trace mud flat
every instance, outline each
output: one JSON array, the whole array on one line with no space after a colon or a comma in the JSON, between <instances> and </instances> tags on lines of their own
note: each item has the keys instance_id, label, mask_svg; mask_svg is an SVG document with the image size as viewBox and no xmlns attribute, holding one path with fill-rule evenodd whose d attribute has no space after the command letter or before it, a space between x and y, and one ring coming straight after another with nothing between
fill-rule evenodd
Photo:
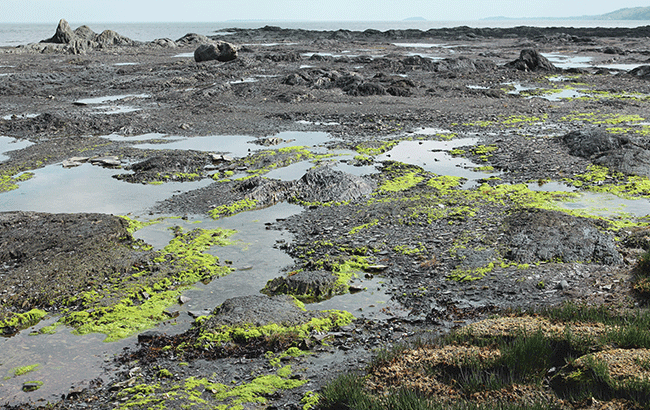
<instances>
[{"instance_id":1,"label":"mud flat","mask_svg":"<svg viewBox=\"0 0 650 410\"><path fill-rule=\"evenodd\" d=\"M555 408L643 408L647 403L648 338L637 335L647 321L650 183L650 93L646 26L635 29L516 28L314 32L267 27L251 30L215 27L215 38L193 35L138 44L113 32L95 33L87 26L73 30L62 22L48 42L0 49L0 325L0 402L10 408L317 408L400 408L390 396L431 406L461 401L473 406L509 405L532 408L548 402ZM516 353L542 345L556 349L528 367L519 367ZM209 43L220 59L196 63L194 51Z\"/></svg>"}]
</instances>

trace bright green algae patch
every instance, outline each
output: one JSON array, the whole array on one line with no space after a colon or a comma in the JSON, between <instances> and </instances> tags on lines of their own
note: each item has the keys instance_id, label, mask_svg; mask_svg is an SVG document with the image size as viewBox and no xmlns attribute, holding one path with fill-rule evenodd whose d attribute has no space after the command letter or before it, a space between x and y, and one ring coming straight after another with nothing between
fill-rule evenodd
<instances>
[{"instance_id":1,"label":"bright green algae patch","mask_svg":"<svg viewBox=\"0 0 650 410\"><path fill-rule=\"evenodd\" d=\"M87 291L67 300L67 305L76 306L75 311L69 311L63 315L61 322L74 327L77 334L96 333L103 333L107 335L105 342L113 341L133 335L171 317L166 312L167 308L175 304L182 291L194 283L229 274L233 269L219 264L219 258L206 252L211 246L225 246L231 243L227 238L236 231L220 229L209 230L197 229L184 233L179 229L175 238L152 260L155 264L168 267L154 272L148 269L142 269L128 277L118 281L103 289Z\"/></svg>"},{"instance_id":2,"label":"bright green algae patch","mask_svg":"<svg viewBox=\"0 0 650 410\"><path fill-rule=\"evenodd\" d=\"M285 326L278 324L272 324L261 326L255 326L251 324L246 324L238 326L233 326L223 325L215 329L202 329L201 334L198 339L200 346L207 348L211 347L215 343L219 344L233 341L238 342L246 342L251 339L264 338L269 338L284 335L292 335L298 339L307 338L312 331L326 332L336 327L344 326L350 324L355 317L349 312L338 310L326 310L321 317L313 318L306 323L292 326ZM200 325L202 321L197 319L197 323ZM199 318L204 320L209 317Z\"/></svg>"},{"instance_id":3,"label":"bright green algae patch","mask_svg":"<svg viewBox=\"0 0 650 410\"><path fill-rule=\"evenodd\" d=\"M625 199L630 199L642 197L650 198L650 178L641 176L633 176L625 175L619 172L615 172L604 166L592 165L588 167L586 173L577 175L571 179L567 179L564 181L575 186L595 192L609 193Z\"/></svg>"},{"instance_id":4,"label":"bright green algae patch","mask_svg":"<svg viewBox=\"0 0 650 410\"><path fill-rule=\"evenodd\" d=\"M41 319L47 315L47 312L39 309L33 309L29 311L24 313L15 313L5 320L0 320L0 327L5 327L10 326L16 328L17 330L21 330L34 325L38 323Z\"/></svg>"},{"instance_id":5,"label":"bright green algae patch","mask_svg":"<svg viewBox=\"0 0 650 410\"><path fill-rule=\"evenodd\" d=\"M290 147L280 148L276 150L263 150L247 156L238 160L236 164L241 167L246 167L247 176L237 179L241 180L249 179L256 176L261 176L277 168L285 167L297 162L308 160L317 161L335 156L335 154L316 154L310 151L304 146L292 146ZM213 179L217 181L225 181L229 180L230 175L217 173L213 175Z\"/></svg>"},{"instance_id":6,"label":"bright green algae patch","mask_svg":"<svg viewBox=\"0 0 650 410\"><path fill-rule=\"evenodd\" d=\"M166 260L171 260L180 265L184 270L178 274L175 279L185 283L194 283L203 280L211 279L218 276L225 276L231 272L232 268L219 265L219 258L210 254L204 252L213 246L226 246L231 244L228 238L237 231L233 230L219 229L207 230L198 228L186 233L182 233L172 240L165 248L161 250L159 256L153 261L160 263Z\"/></svg>"},{"instance_id":7,"label":"bright green algae patch","mask_svg":"<svg viewBox=\"0 0 650 410\"><path fill-rule=\"evenodd\" d=\"M251 199L244 199L237 201L230 205L223 205L216 207L207 213L214 219L218 219L224 217L230 216L246 211L254 209L258 206L258 201Z\"/></svg>"},{"instance_id":8,"label":"bright green algae patch","mask_svg":"<svg viewBox=\"0 0 650 410\"><path fill-rule=\"evenodd\" d=\"M40 367L40 364L34 364L30 365L18 367L17 367L10 369L9 372L10 375L6 376L5 379L8 379L12 377L18 377L32 372L36 370Z\"/></svg>"},{"instance_id":9,"label":"bright green algae patch","mask_svg":"<svg viewBox=\"0 0 650 410\"><path fill-rule=\"evenodd\" d=\"M243 410L245 404L264 404L269 400L265 398L279 390L291 390L303 385L309 381L291 378L292 374L292 366L288 365L278 369L275 373L259 376L249 382L232 386L212 381L207 378L190 377L178 382L161 382L153 384L142 384L121 390L118 396L123 403L117 408L121 409L152 409L183 408L221 410Z\"/></svg>"},{"instance_id":10,"label":"bright green algae patch","mask_svg":"<svg viewBox=\"0 0 650 410\"><path fill-rule=\"evenodd\" d=\"M8 170L0 172L0 192L5 192L13 190L18 189L18 183L31 179L35 175L30 172L23 172L16 170Z\"/></svg>"}]
</instances>

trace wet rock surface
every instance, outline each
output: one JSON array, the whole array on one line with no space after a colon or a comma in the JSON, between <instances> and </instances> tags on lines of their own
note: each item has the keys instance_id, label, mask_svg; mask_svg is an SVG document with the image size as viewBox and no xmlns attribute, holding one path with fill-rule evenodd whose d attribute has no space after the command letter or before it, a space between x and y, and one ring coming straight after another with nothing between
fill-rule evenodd
<instances>
[{"instance_id":1,"label":"wet rock surface","mask_svg":"<svg viewBox=\"0 0 650 410\"><path fill-rule=\"evenodd\" d=\"M226 301L212 312L212 317L205 322L203 327L209 330L224 325L237 325L250 324L254 326L263 326L271 324L276 324L288 326L308 321L311 315L299 308L296 304L294 299L288 296L278 296L270 297L262 295L253 295L234 298Z\"/></svg>"},{"instance_id":2,"label":"wet rock surface","mask_svg":"<svg viewBox=\"0 0 650 410\"><path fill-rule=\"evenodd\" d=\"M102 214L52 214L29 212L2 212L0 216L0 245L0 278L3 306L1 314L3 318L17 306L22 312L36 308L62 309L61 300L76 295L79 291L102 281L107 277L123 276L133 269L133 265L146 259L146 255L131 248L133 241L128 234L126 221L118 217Z\"/></svg>"},{"instance_id":3,"label":"wet rock surface","mask_svg":"<svg viewBox=\"0 0 650 410\"><path fill-rule=\"evenodd\" d=\"M610 63L605 47L620 47L617 63L645 62L647 27L632 29L517 28L501 29L463 27L434 30L345 31L317 32L266 27L252 30L228 29L229 35L210 38L196 34L135 44L110 31L99 36L86 26L73 30L62 22L50 43L1 49L5 76L0 76L0 134L35 143L30 147L9 152L0 166L3 181L13 182L20 193L21 175L63 165L65 160L111 158L115 178L131 183L210 182L207 186L171 196L150 208L148 217L197 215L206 220L217 207L232 207L223 216L289 201L304 206L302 213L267 224L267 230L290 230L294 240L277 245L295 261L274 285L291 294L325 293L336 274L352 271L367 280L377 277L372 288L357 287L358 295L373 300L371 292L384 292L392 299L374 315L320 329L314 326L297 338L281 336L232 340L213 338L207 346L201 332L227 326L304 325L307 320L327 318L327 313L300 310L291 296L260 297L258 288L208 311L166 311L164 321L186 320L183 330L170 326L148 333L111 363L111 378L58 392L53 408L112 408L137 396L133 387L169 381L169 386L206 379L196 390L200 397L212 400L218 383L244 385L260 377L278 374L279 365L292 365L292 374L279 379L307 382L291 389L278 389L265 395L270 406L296 408L307 391L317 391L339 372L365 366L375 348L441 332L507 308L538 308L570 300L609 305L634 304L630 272L648 236L605 216L600 222L537 208L540 198L508 183L544 185L548 180L599 187L615 178L592 181L582 178L596 164L633 176L648 176L644 118L650 117L646 100L650 90L641 68L629 74L590 66L562 73L542 53L581 54L603 64ZM23 314L33 307L51 308L44 288L63 294L100 289L113 274L127 281L151 274L170 292L178 285L165 282L169 260L158 262L127 234L128 223L118 217L94 214L57 215L16 212L0 214L0 288L3 314ZM479 169L472 181L445 179L421 166L376 160L402 141L447 139L474 138L476 143L460 147L452 154ZM165 149L140 149L133 138L148 133L165 136L251 135L263 145L247 147L247 155L234 155L218 144L197 150ZM176 55L194 52L201 43L223 40L239 48L236 60L200 62ZM337 139L321 146L289 150L273 136L279 132L326 132ZM287 181L264 176L271 171L305 161L318 165ZM357 175L325 165L341 158L320 155L341 149L346 167L365 165ZM548 96L565 88L599 91L586 97L551 100ZM112 111L79 100L111 96ZM545 93L530 95L513 93L519 85L542 88ZM137 303L151 302L153 291L138 290ZM412 41L427 44L414 50L394 44ZM311 355L281 355L294 346ZM7 336L21 330L13 325L2 327ZM168 390L151 393L162 400ZM17 408L39 406L12 402ZM443 42L454 48L432 47Z\"/></svg>"},{"instance_id":4,"label":"wet rock surface","mask_svg":"<svg viewBox=\"0 0 650 410\"><path fill-rule=\"evenodd\" d=\"M269 281L262 291L269 294L289 294L304 298L313 300L324 299L330 297L334 294L337 277L330 272L318 271L314 272L310 271L302 271L285 277L279 277Z\"/></svg>"},{"instance_id":5,"label":"wet rock surface","mask_svg":"<svg viewBox=\"0 0 650 410\"><path fill-rule=\"evenodd\" d=\"M600 232L597 227L589 221L571 217L562 213L540 210L528 210L510 215L505 221L509 249L505 257L523 263L534 263L540 261L560 261L564 262L595 261L608 265L617 265L623 262L612 237Z\"/></svg>"}]
</instances>

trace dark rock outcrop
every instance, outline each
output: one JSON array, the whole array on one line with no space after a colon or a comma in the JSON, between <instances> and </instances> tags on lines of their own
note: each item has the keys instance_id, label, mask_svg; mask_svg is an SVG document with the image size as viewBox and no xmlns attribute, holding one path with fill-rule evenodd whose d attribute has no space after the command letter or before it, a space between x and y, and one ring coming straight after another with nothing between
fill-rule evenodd
<instances>
[{"instance_id":1,"label":"dark rock outcrop","mask_svg":"<svg viewBox=\"0 0 650 410\"><path fill-rule=\"evenodd\" d=\"M599 155L612 150L620 148L628 142L627 138L616 135L610 133L601 128L590 128L569 132L562 137L562 140L569 149L569 154L585 158L589 158L595 155Z\"/></svg>"},{"instance_id":2,"label":"dark rock outcrop","mask_svg":"<svg viewBox=\"0 0 650 410\"><path fill-rule=\"evenodd\" d=\"M556 67L545 57L535 49L523 49L520 53L520 55L518 59L506 64L507 67L515 68L515 69L523 71L542 71L557 72L561 70Z\"/></svg>"},{"instance_id":3,"label":"dark rock outcrop","mask_svg":"<svg viewBox=\"0 0 650 410\"><path fill-rule=\"evenodd\" d=\"M75 35L69 24L65 19L61 19L58 25L54 36L48 39L40 41L43 43L47 43L68 44L72 41Z\"/></svg>"},{"instance_id":4,"label":"dark rock outcrop","mask_svg":"<svg viewBox=\"0 0 650 410\"><path fill-rule=\"evenodd\" d=\"M601 128L592 128L568 133L562 137L563 142L569 147L570 153L572 155L590 159L596 164L605 166L615 171L630 175L650 176L650 151L643 146L635 143L628 136L612 134Z\"/></svg>"},{"instance_id":5,"label":"dark rock outcrop","mask_svg":"<svg viewBox=\"0 0 650 410\"><path fill-rule=\"evenodd\" d=\"M327 202L336 201L341 202L354 200L370 194L374 190L375 185L364 178L350 174L335 170L328 166L324 166L311 169L296 182L295 186L297 197L306 202Z\"/></svg>"},{"instance_id":6,"label":"dark rock outcrop","mask_svg":"<svg viewBox=\"0 0 650 410\"><path fill-rule=\"evenodd\" d=\"M594 163L604 166L627 175L634 175L650 177L650 151L634 145L630 145L618 150L610 151L594 160Z\"/></svg>"},{"instance_id":7,"label":"dark rock outcrop","mask_svg":"<svg viewBox=\"0 0 650 410\"><path fill-rule=\"evenodd\" d=\"M514 213L506 219L504 225L507 239L506 244L509 248L505 255L508 259L521 263L534 263L541 261L598 263L609 265L617 265L623 262L612 237L600 231L594 223L588 219L576 217L560 212L537 209L528 209Z\"/></svg>"},{"instance_id":8,"label":"dark rock outcrop","mask_svg":"<svg viewBox=\"0 0 650 410\"><path fill-rule=\"evenodd\" d=\"M343 202L358 199L371 193L375 187L373 183L361 177L335 170L328 166L322 166L311 169L296 181L283 181L271 180L258 177L249 179L239 184L236 190L245 193L245 198L254 200L260 205L268 205L292 198L307 202Z\"/></svg>"},{"instance_id":9,"label":"dark rock outcrop","mask_svg":"<svg viewBox=\"0 0 650 410\"><path fill-rule=\"evenodd\" d=\"M650 78L650 65L642 65L640 66L635 68L629 71L628 74L638 78L642 78L645 79Z\"/></svg>"},{"instance_id":10,"label":"dark rock outcrop","mask_svg":"<svg viewBox=\"0 0 650 410\"><path fill-rule=\"evenodd\" d=\"M196 62L201 62L215 60L223 62L231 61L237 59L237 48L232 44L225 42L219 42L215 44L202 44L194 51L194 58Z\"/></svg>"},{"instance_id":11,"label":"dark rock outcrop","mask_svg":"<svg viewBox=\"0 0 650 410\"><path fill-rule=\"evenodd\" d=\"M281 294L288 294L307 299L314 300L325 299L334 295L337 277L330 272L322 271L303 271L286 277L280 277L270 280L262 291L270 295Z\"/></svg>"},{"instance_id":12,"label":"dark rock outcrop","mask_svg":"<svg viewBox=\"0 0 650 410\"><path fill-rule=\"evenodd\" d=\"M234 326L248 324L255 326L263 326L271 324L275 324L287 326L296 325L308 321L316 315L312 313L304 311L297 306L295 301L291 296L281 295L271 297L263 295L251 295L247 296L236 297L229 299L224 302L212 312L212 317L204 323L204 327L208 329L217 329L223 325Z\"/></svg>"},{"instance_id":13,"label":"dark rock outcrop","mask_svg":"<svg viewBox=\"0 0 650 410\"><path fill-rule=\"evenodd\" d=\"M198 44L206 44L210 43L210 39L204 35L193 33L189 33L179 39L175 41L178 46L186 46Z\"/></svg>"},{"instance_id":14,"label":"dark rock outcrop","mask_svg":"<svg viewBox=\"0 0 650 410\"><path fill-rule=\"evenodd\" d=\"M48 39L40 41L43 43L51 43L64 45L63 50L75 54L83 54L89 49L103 48L113 46L132 46L138 43L111 30L106 30L100 34L96 33L87 26L82 26L73 31L66 20L61 19L58 25L54 36Z\"/></svg>"}]
</instances>

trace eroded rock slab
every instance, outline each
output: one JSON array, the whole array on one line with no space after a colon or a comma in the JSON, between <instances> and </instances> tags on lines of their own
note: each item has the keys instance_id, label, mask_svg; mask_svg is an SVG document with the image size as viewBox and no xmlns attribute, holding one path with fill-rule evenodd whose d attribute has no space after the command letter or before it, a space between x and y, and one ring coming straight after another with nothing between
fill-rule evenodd
<instances>
[{"instance_id":1,"label":"eroded rock slab","mask_svg":"<svg viewBox=\"0 0 650 410\"><path fill-rule=\"evenodd\" d=\"M212 316L203 326L207 329L217 329L223 325L234 326L248 324L255 326L263 326L271 324L281 324L287 326L303 323L314 317L313 313L307 312L300 309L296 304L295 300L291 296L281 295L271 297L263 295L251 295L232 298L227 300L213 311Z\"/></svg>"},{"instance_id":2,"label":"eroded rock slab","mask_svg":"<svg viewBox=\"0 0 650 410\"><path fill-rule=\"evenodd\" d=\"M323 299L332 296L335 290L335 285L338 278L330 272L322 271L303 271L286 277L278 277L268 282L264 290L265 292L272 295L279 294L288 294L309 299Z\"/></svg>"},{"instance_id":3,"label":"eroded rock slab","mask_svg":"<svg viewBox=\"0 0 650 410\"><path fill-rule=\"evenodd\" d=\"M522 263L534 263L540 261L582 262L597 262L609 265L615 265L622 264L623 260L617 249L612 237L601 232L594 223L587 219L575 217L564 213L539 209L527 209L515 213L505 219L506 242L509 249L505 256L509 259Z\"/></svg>"}]
</instances>

